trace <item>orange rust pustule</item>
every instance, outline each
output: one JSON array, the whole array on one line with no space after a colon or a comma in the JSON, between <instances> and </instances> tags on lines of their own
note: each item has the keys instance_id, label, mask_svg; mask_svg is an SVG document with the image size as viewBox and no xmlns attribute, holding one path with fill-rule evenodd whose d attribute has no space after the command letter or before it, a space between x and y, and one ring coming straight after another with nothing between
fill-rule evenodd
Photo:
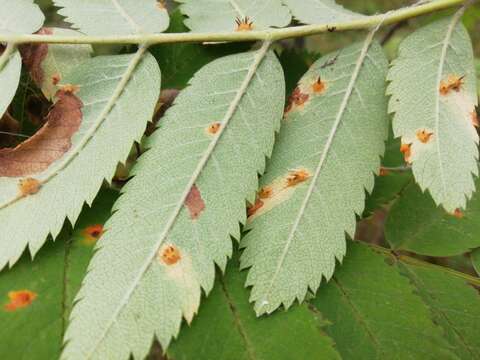
<instances>
[{"instance_id":1,"label":"orange rust pustule","mask_svg":"<svg viewBox=\"0 0 480 360\"><path fill-rule=\"evenodd\" d=\"M32 178L27 178L19 180L18 186L19 192L21 196L26 196L33 195L39 192L39 191L41 187L41 183L36 179Z\"/></svg>"},{"instance_id":2,"label":"orange rust pustule","mask_svg":"<svg viewBox=\"0 0 480 360\"><path fill-rule=\"evenodd\" d=\"M240 32L248 31L252 31L253 29L253 21L251 21L249 17L246 17L242 19L238 18L236 18L235 23L236 23L236 27L235 31Z\"/></svg>"},{"instance_id":3,"label":"orange rust pustule","mask_svg":"<svg viewBox=\"0 0 480 360\"><path fill-rule=\"evenodd\" d=\"M47 116L47 121L43 127L34 135L14 148L6 148L0 149L0 176L5 177L22 177L29 176L44 171L56 160L62 157L71 147L71 139L74 133L79 129L82 119L82 114L81 109L83 105L80 99L73 94L59 90L56 95L58 99L52 109Z\"/></svg>"},{"instance_id":4,"label":"orange rust pustule","mask_svg":"<svg viewBox=\"0 0 480 360\"><path fill-rule=\"evenodd\" d=\"M301 169L299 170L295 170L290 172L286 179L287 185L287 187L293 187L298 185L306 181L310 178L310 174L307 170Z\"/></svg>"},{"instance_id":5,"label":"orange rust pustule","mask_svg":"<svg viewBox=\"0 0 480 360\"><path fill-rule=\"evenodd\" d=\"M175 264L179 261L181 260L181 255L180 251L176 246L172 245L167 245L167 246L163 248L159 254L159 257L162 262L170 266Z\"/></svg>"},{"instance_id":6,"label":"orange rust pustule","mask_svg":"<svg viewBox=\"0 0 480 360\"><path fill-rule=\"evenodd\" d=\"M321 77L317 77L319 78L312 84L312 89L314 93L318 94L322 94L326 89L326 84L325 82L321 80Z\"/></svg>"},{"instance_id":7,"label":"orange rust pustule","mask_svg":"<svg viewBox=\"0 0 480 360\"><path fill-rule=\"evenodd\" d=\"M221 127L221 123L219 122L214 122L208 126L206 130L208 134L213 135L214 135L219 131Z\"/></svg>"},{"instance_id":8,"label":"orange rust pustule","mask_svg":"<svg viewBox=\"0 0 480 360\"><path fill-rule=\"evenodd\" d=\"M23 45L19 48L22 55L22 59L29 72L32 79L37 86L41 86L44 79L44 72L41 66L48 53L48 44L26 44L28 45ZM48 28L42 28L35 34L42 35L52 35L53 33L52 29Z\"/></svg>"},{"instance_id":9,"label":"orange rust pustule","mask_svg":"<svg viewBox=\"0 0 480 360\"><path fill-rule=\"evenodd\" d=\"M104 232L104 228L102 224L94 224L96 225L89 226L83 230L82 234L83 234L85 242L89 244L92 244L99 240L101 236L102 236Z\"/></svg>"},{"instance_id":10,"label":"orange rust pustule","mask_svg":"<svg viewBox=\"0 0 480 360\"><path fill-rule=\"evenodd\" d=\"M411 144L402 144L400 148L400 152L403 153L405 162L410 163L411 161Z\"/></svg>"},{"instance_id":11,"label":"orange rust pustule","mask_svg":"<svg viewBox=\"0 0 480 360\"><path fill-rule=\"evenodd\" d=\"M190 213L190 217L193 221L194 220L198 219L205 208L205 204L203 200L200 192L197 186L193 185L185 201L185 205Z\"/></svg>"},{"instance_id":12,"label":"orange rust pustule","mask_svg":"<svg viewBox=\"0 0 480 360\"><path fill-rule=\"evenodd\" d=\"M258 193L258 198L261 199L267 199L272 197L273 193L273 189L269 186L264 186L266 187L261 188Z\"/></svg>"},{"instance_id":13,"label":"orange rust pustule","mask_svg":"<svg viewBox=\"0 0 480 360\"><path fill-rule=\"evenodd\" d=\"M465 76L449 75L446 80L442 80L440 86L439 90L441 95L448 95L452 90L456 92L460 91L464 83L464 80Z\"/></svg>"},{"instance_id":14,"label":"orange rust pustule","mask_svg":"<svg viewBox=\"0 0 480 360\"><path fill-rule=\"evenodd\" d=\"M464 214L461 210L457 208L452 214L455 218L460 219L464 218L465 215Z\"/></svg>"},{"instance_id":15,"label":"orange rust pustule","mask_svg":"<svg viewBox=\"0 0 480 360\"><path fill-rule=\"evenodd\" d=\"M257 212L264 206L264 202L260 199L257 199L255 203L247 208L247 217L249 217L253 216Z\"/></svg>"},{"instance_id":16,"label":"orange rust pustule","mask_svg":"<svg viewBox=\"0 0 480 360\"><path fill-rule=\"evenodd\" d=\"M300 88L301 87L296 87L289 98L288 103L285 109L285 114L289 113L293 108L295 106L299 107L304 105L309 99L310 98L309 94L303 93L302 92Z\"/></svg>"},{"instance_id":17,"label":"orange rust pustule","mask_svg":"<svg viewBox=\"0 0 480 360\"><path fill-rule=\"evenodd\" d=\"M30 306L32 303L38 296L36 293L29 290L21 290L17 291L12 291L8 293L9 302L4 307L5 311L12 312Z\"/></svg>"},{"instance_id":18,"label":"orange rust pustule","mask_svg":"<svg viewBox=\"0 0 480 360\"><path fill-rule=\"evenodd\" d=\"M431 139L433 135L433 133L426 131L428 130L423 129L422 130L418 130L416 133L417 139L421 142L425 144L429 142Z\"/></svg>"}]
</instances>

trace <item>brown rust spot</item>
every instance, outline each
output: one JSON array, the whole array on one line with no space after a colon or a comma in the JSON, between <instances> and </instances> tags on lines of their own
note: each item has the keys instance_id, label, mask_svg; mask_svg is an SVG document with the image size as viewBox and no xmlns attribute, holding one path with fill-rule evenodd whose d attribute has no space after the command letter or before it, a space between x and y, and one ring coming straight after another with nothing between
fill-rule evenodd
<instances>
[{"instance_id":1,"label":"brown rust spot","mask_svg":"<svg viewBox=\"0 0 480 360\"><path fill-rule=\"evenodd\" d=\"M171 244L165 246L160 250L158 254L159 260L165 264L170 266L175 264L179 261L181 260L181 254L179 249L175 246Z\"/></svg>"},{"instance_id":2,"label":"brown rust spot","mask_svg":"<svg viewBox=\"0 0 480 360\"><path fill-rule=\"evenodd\" d=\"M41 183L37 180L33 178L27 178L19 180L18 186L19 192L21 196L26 196L33 195L39 192L39 191L41 187Z\"/></svg>"},{"instance_id":3,"label":"brown rust spot","mask_svg":"<svg viewBox=\"0 0 480 360\"><path fill-rule=\"evenodd\" d=\"M84 243L88 245L94 244L94 243L100 239L104 232L104 228L102 224L94 224L96 225L89 226L83 230L82 234L84 237Z\"/></svg>"},{"instance_id":4,"label":"brown rust spot","mask_svg":"<svg viewBox=\"0 0 480 360\"><path fill-rule=\"evenodd\" d=\"M249 17L246 17L242 19L238 18L237 17L235 21L236 25L236 29L235 31L241 32L248 31L252 31L253 29L253 21L251 21Z\"/></svg>"},{"instance_id":5,"label":"brown rust spot","mask_svg":"<svg viewBox=\"0 0 480 360\"><path fill-rule=\"evenodd\" d=\"M247 209L247 217L251 217L252 216L263 207L264 203L261 199L257 199L255 203L256 204L250 205Z\"/></svg>"},{"instance_id":6,"label":"brown rust spot","mask_svg":"<svg viewBox=\"0 0 480 360\"><path fill-rule=\"evenodd\" d=\"M32 79L37 86L41 87L44 79L44 72L41 66L48 53L48 44L30 44L26 45L23 45L19 48L22 55L22 59L28 70L30 74ZM36 34L43 35L52 35L53 33L52 29L48 28L42 28Z\"/></svg>"},{"instance_id":7,"label":"brown rust spot","mask_svg":"<svg viewBox=\"0 0 480 360\"><path fill-rule=\"evenodd\" d=\"M81 110L82 104L81 100L71 93L60 91L56 92L58 100L47 116L47 121L43 127L33 136L14 148L8 148L0 149L0 176L7 177L22 177L36 174L45 170L56 160L62 157L71 147L71 138L75 132L79 129L82 118L82 114Z\"/></svg>"},{"instance_id":8,"label":"brown rust spot","mask_svg":"<svg viewBox=\"0 0 480 360\"><path fill-rule=\"evenodd\" d=\"M305 169L297 169L299 170L294 170L290 171L290 172L286 179L286 183L287 183L286 187L293 187L298 185L306 181L310 178L311 174Z\"/></svg>"},{"instance_id":9,"label":"brown rust spot","mask_svg":"<svg viewBox=\"0 0 480 360\"><path fill-rule=\"evenodd\" d=\"M211 135L215 135L220 129L221 127L221 123L219 122L214 122L207 127L206 132Z\"/></svg>"},{"instance_id":10,"label":"brown rust spot","mask_svg":"<svg viewBox=\"0 0 480 360\"><path fill-rule=\"evenodd\" d=\"M5 311L12 312L30 306L35 299L36 299L38 295L36 293L29 290L20 290L18 291L10 291L8 294L9 301L4 307Z\"/></svg>"},{"instance_id":11,"label":"brown rust spot","mask_svg":"<svg viewBox=\"0 0 480 360\"><path fill-rule=\"evenodd\" d=\"M322 82L320 75L317 80L312 84L312 89L314 93L318 94L322 94L326 89L326 84L323 80Z\"/></svg>"},{"instance_id":12,"label":"brown rust spot","mask_svg":"<svg viewBox=\"0 0 480 360\"><path fill-rule=\"evenodd\" d=\"M464 80L465 76L449 75L448 76L446 80L442 80L440 86L439 90L441 95L448 95L452 90L456 92L460 91L464 83Z\"/></svg>"},{"instance_id":13,"label":"brown rust spot","mask_svg":"<svg viewBox=\"0 0 480 360\"><path fill-rule=\"evenodd\" d=\"M410 163L411 163L411 144L402 144L400 147L400 151L404 156L404 158L405 162Z\"/></svg>"},{"instance_id":14,"label":"brown rust spot","mask_svg":"<svg viewBox=\"0 0 480 360\"><path fill-rule=\"evenodd\" d=\"M426 144L427 143L430 141L433 134L432 132L428 132L428 131L424 129L416 131L416 135L417 139L422 143Z\"/></svg>"},{"instance_id":15,"label":"brown rust spot","mask_svg":"<svg viewBox=\"0 0 480 360\"><path fill-rule=\"evenodd\" d=\"M185 201L185 205L187 208L190 214L191 219L194 220L198 219L201 214L204 210L205 208L205 204L203 200L200 192L196 185L193 185Z\"/></svg>"}]
</instances>

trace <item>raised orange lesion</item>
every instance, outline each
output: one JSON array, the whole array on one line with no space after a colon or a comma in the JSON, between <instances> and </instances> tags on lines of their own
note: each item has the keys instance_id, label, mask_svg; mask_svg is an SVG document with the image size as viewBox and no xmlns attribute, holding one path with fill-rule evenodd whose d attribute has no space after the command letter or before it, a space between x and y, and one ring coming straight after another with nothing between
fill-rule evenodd
<instances>
[{"instance_id":1,"label":"raised orange lesion","mask_svg":"<svg viewBox=\"0 0 480 360\"><path fill-rule=\"evenodd\" d=\"M316 81L312 84L312 91L317 94L322 94L326 89L326 83L322 80L320 76L319 76Z\"/></svg>"},{"instance_id":2,"label":"raised orange lesion","mask_svg":"<svg viewBox=\"0 0 480 360\"><path fill-rule=\"evenodd\" d=\"M445 79L441 81L439 90L441 95L448 95L452 90L456 92L459 92L464 84L464 82L465 76L451 75L447 75L449 76Z\"/></svg>"},{"instance_id":3,"label":"raised orange lesion","mask_svg":"<svg viewBox=\"0 0 480 360\"><path fill-rule=\"evenodd\" d=\"M465 215L464 214L462 210L458 208L456 209L455 209L453 213L451 215L458 219L460 219L464 218Z\"/></svg>"},{"instance_id":4,"label":"raised orange lesion","mask_svg":"<svg viewBox=\"0 0 480 360\"><path fill-rule=\"evenodd\" d=\"M18 185L19 192L21 196L26 196L33 195L39 192L40 188L41 188L41 184L37 179L31 178L23 178L25 179L20 179Z\"/></svg>"},{"instance_id":5,"label":"raised orange lesion","mask_svg":"<svg viewBox=\"0 0 480 360\"><path fill-rule=\"evenodd\" d=\"M38 297L38 294L32 291L28 290L20 290L16 291L12 291L8 292L9 303L5 304L4 307L5 311L12 312L30 306L34 300Z\"/></svg>"},{"instance_id":6,"label":"raised orange lesion","mask_svg":"<svg viewBox=\"0 0 480 360\"><path fill-rule=\"evenodd\" d=\"M241 32L248 31L252 31L253 29L253 21L247 16L242 19L237 17L235 20L236 25L236 29L235 31Z\"/></svg>"},{"instance_id":7,"label":"raised orange lesion","mask_svg":"<svg viewBox=\"0 0 480 360\"><path fill-rule=\"evenodd\" d=\"M163 247L158 254L159 260L165 264L170 266L175 264L179 261L181 260L181 254L179 249L174 245L170 244Z\"/></svg>"},{"instance_id":8,"label":"raised orange lesion","mask_svg":"<svg viewBox=\"0 0 480 360\"><path fill-rule=\"evenodd\" d=\"M90 245L94 243L100 239L104 232L104 228L102 224L95 224L84 229L82 233L84 237L84 242L88 245Z\"/></svg>"},{"instance_id":9,"label":"raised orange lesion","mask_svg":"<svg viewBox=\"0 0 480 360\"><path fill-rule=\"evenodd\" d=\"M422 143L426 144L427 143L430 141L433 135L433 132L430 132L424 129L421 129L416 132L417 139Z\"/></svg>"},{"instance_id":10,"label":"raised orange lesion","mask_svg":"<svg viewBox=\"0 0 480 360\"><path fill-rule=\"evenodd\" d=\"M406 161L404 162L411 163L411 144L401 144L400 148L400 152L404 155L404 159Z\"/></svg>"},{"instance_id":11,"label":"raised orange lesion","mask_svg":"<svg viewBox=\"0 0 480 360\"><path fill-rule=\"evenodd\" d=\"M311 176L311 175L308 170L304 169L296 169L298 170L293 170L289 172L289 174L286 178L286 187L293 187L298 185L308 180Z\"/></svg>"},{"instance_id":12,"label":"raised orange lesion","mask_svg":"<svg viewBox=\"0 0 480 360\"><path fill-rule=\"evenodd\" d=\"M285 116L295 108L304 106L305 103L309 100L310 96L309 94L302 92L301 88L298 85L294 90L290 97L287 105L285 109Z\"/></svg>"},{"instance_id":13,"label":"raised orange lesion","mask_svg":"<svg viewBox=\"0 0 480 360\"><path fill-rule=\"evenodd\" d=\"M207 134L214 135L218 133L218 132L221 128L221 123L219 122L213 122L208 126L206 130Z\"/></svg>"}]
</instances>

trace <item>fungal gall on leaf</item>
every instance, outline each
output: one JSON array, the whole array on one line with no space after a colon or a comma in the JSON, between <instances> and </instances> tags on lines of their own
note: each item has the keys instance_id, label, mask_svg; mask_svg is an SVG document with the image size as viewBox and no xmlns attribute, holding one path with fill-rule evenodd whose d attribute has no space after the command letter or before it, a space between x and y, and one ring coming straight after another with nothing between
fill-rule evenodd
<instances>
[{"instance_id":1,"label":"fungal gall on leaf","mask_svg":"<svg viewBox=\"0 0 480 360\"><path fill-rule=\"evenodd\" d=\"M165 246L159 251L158 256L160 261L161 261L165 264L170 266L176 264L180 259L181 261L181 254L179 250L176 246L170 244Z\"/></svg>"},{"instance_id":2,"label":"fungal gall on leaf","mask_svg":"<svg viewBox=\"0 0 480 360\"><path fill-rule=\"evenodd\" d=\"M30 306L35 299L36 299L38 295L36 293L29 290L20 290L18 291L12 291L8 293L9 302L4 307L5 311L11 312Z\"/></svg>"},{"instance_id":3,"label":"fungal gall on leaf","mask_svg":"<svg viewBox=\"0 0 480 360\"><path fill-rule=\"evenodd\" d=\"M449 75L446 80L442 80L440 85L440 89L439 90L441 95L445 95L444 96L449 94L451 90L458 92L460 91L463 84L464 84L464 80L465 76Z\"/></svg>"},{"instance_id":4,"label":"fungal gall on leaf","mask_svg":"<svg viewBox=\"0 0 480 360\"><path fill-rule=\"evenodd\" d=\"M90 245L94 243L98 240L100 239L104 232L104 228L102 224L97 224L95 225L89 226L83 230L82 234L84 237L84 242L88 245Z\"/></svg>"},{"instance_id":5,"label":"fungal gall on leaf","mask_svg":"<svg viewBox=\"0 0 480 360\"><path fill-rule=\"evenodd\" d=\"M253 20L252 22L248 16L242 19L238 18L236 18L235 22L237 26L235 31L241 32L246 31L252 31L253 29Z\"/></svg>"},{"instance_id":6,"label":"fungal gall on leaf","mask_svg":"<svg viewBox=\"0 0 480 360\"><path fill-rule=\"evenodd\" d=\"M27 196L37 194L41 187L41 183L37 180L33 178L26 178L24 179L20 179L18 184L19 192L21 196Z\"/></svg>"},{"instance_id":7,"label":"fungal gall on leaf","mask_svg":"<svg viewBox=\"0 0 480 360\"><path fill-rule=\"evenodd\" d=\"M185 201L185 205L190 213L190 217L193 221L194 220L198 219L200 215L203 211L205 208L205 204L203 200L200 192L196 185L193 185Z\"/></svg>"},{"instance_id":8,"label":"fungal gall on leaf","mask_svg":"<svg viewBox=\"0 0 480 360\"><path fill-rule=\"evenodd\" d=\"M306 181L310 178L311 175L307 170L303 169L297 169L299 170L294 170L290 171L290 172L286 179L287 185L285 186L289 187L293 187L298 185Z\"/></svg>"},{"instance_id":9,"label":"fungal gall on leaf","mask_svg":"<svg viewBox=\"0 0 480 360\"><path fill-rule=\"evenodd\" d=\"M411 163L411 144L402 144L400 147L400 151L404 156L404 158L405 162L410 163Z\"/></svg>"},{"instance_id":10,"label":"fungal gall on leaf","mask_svg":"<svg viewBox=\"0 0 480 360\"><path fill-rule=\"evenodd\" d=\"M433 133L426 131L428 130L423 129L422 130L418 130L416 133L416 136L417 138L420 142L425 144L428 143L433 135Z\"/></svg>"},{"instance_id":11,"label":"fungal gall on leaf","mask_svg":"<svg viewBox=\"0 0 480 360\"><path fill-rule=\"evenodd\" d=\"M214 135L219 131L221 127L221 123L219 122L214 122L208 126L206 130L208 134L213 135Z\"/></svg>"}]
</instances>

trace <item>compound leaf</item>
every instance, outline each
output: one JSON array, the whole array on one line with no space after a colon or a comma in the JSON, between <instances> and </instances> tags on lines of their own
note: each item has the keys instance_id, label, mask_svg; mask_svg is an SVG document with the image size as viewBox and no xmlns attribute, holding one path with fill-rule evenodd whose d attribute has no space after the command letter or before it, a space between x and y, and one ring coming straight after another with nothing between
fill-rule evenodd
<instances>
[{"instance_id":1,"label":"compound leaf","mask_svg":"<svg viewBox=\"0 0 480 360\"><path fill-rule=\"evenodd\" d=\"M282 304L287 308L297 299L302 302L309 289L316 292L323 276L328 280L333 274L336 259L341 260L346 252L345 233L353 237L356 224L356 215L362 215L365 199L365 189L371 192L374 182L374 173L380 168L380 157L384 151L388 120L384 93L387 68L387 59L378 43L371 43L374 35L370 34L363 44L355 44L337 53L326 56L317 61L305 75L293 94L273 156L262 179L257 201L250 209L250 231L241 243L245 249L241 261L243 268L251 267L247 281L247 286L253 286L251 298L258 314L271 313Z\"/></svg>"},{"instance_id":2,"label":"compound leaf","mask_svg":"<svg viewBox=\"0 0 480 360\"><path fill-rule=\"evenodd\" d=\"M462 12L458 12L455 16L434 22L415 32L404 40L400 46L398 58L394 62L387 78L391 81L387 91L391 98L389 104L389 111L394 113L393 128L396 137L401 137L406 160L412 164L414 176L422 191L429 190L436 204L441 204L447 211L452 213L458 208L466 208L467 198L471 197L475 189L473 175L478 175L478 147L479 137L474 126L477 122L475 107L477 103L476 78L474 69L472 45L467 31L459 21Z\"/></svg>"},{"instance_id":3,"label":"compound leaf","mask_svg":"<svg viewBox=\"0 0 480 360\"><path fill-rule=\"evenodd\" d=\"M295 0L282 0L290 9L294 17L301 22L307 24L316 24L345 22L365 17L365 16L351 11L340 5L336 4L334 0L305 0L301 1Z\"/></svg>"},{"instance_id":4,"label":"compound leaf","mask_svg":"<svg viewBox=\"0 0 480 360\"><path fill-rule=\"evenodd\" d=\"M0 227L0 270L8 263L12 266L18 259L27 245L33 256L40 248L49 234L56 238L67 216L71 223L75 223L84 203L91 203L104 180L112 178L118 163L126 159L134 141L139 141L146 127L147 122L151 120L160 89L160 71L153 56L140 51L135 54L91 58L79 66L64 79L62 95L50 112L49 120L41 130L31 138L14 149L1 149L0 154ZM69 137L59 137L67 132Z\"/></svg>"},{"instance_id":5,"label":"compound leaf","mask_svg":"<svg viewBox=\"0 0 480 360\"><path fill-rule=\"evenodd\" d=\"M175 0L181 3L180 10L189 18L185 20L185 25L193 31L198 32L234 31L239 29L237 21L244 22L245 30L261 30L272 27L284 27L290 24L291 20L291 15L287 7L282 4L281 0L219 0L215 1L207 0ZM251 28L247 25L251 22Z\"/></svg>"},{"instance_id":6,"label":"compound leaf","mask_svg":"<svg viewBox=\"0 0 480 360\"><path fill-rule=\"evenodd\" d=\"M169 22L169 18L168 13L164 5L156 0L115 0L111 1L99 0L80 1L76 0L54 0L54 4L62 8L57 12L67 18L64 20L70 23L81 32L90 35L123 35L149 33L157 33L162 32L168 28Z\"/></svg>"},{"instance_id":7,"label":"compound leaf","mask_svg":"<svg viewBox=\"0 0 480 360\"><path fill-rule=\"evenodd\" d=\"M79 302L72 312L72 322L67 332L63 359L84 359L127 358L131 352L135 358L145 358L154 334L166 350L172 337L177 334L183 317L190 322L198 309L202 289L208 294L214 285L215 263L223 270L232 251L231 237L240 238L239 222L246 222L245 200L253 201L258 184L258 173L264 172L265 156L272 152L275 131L279 128L285 97L285 87L282 69L274 54L268 51L269 44L264 44L260 50L221 58L207 65L196 73L189 86L180 94L159 124L158 130L149 138L146 145L149 149L139 160L133 170L134 177L124 188L124 193L115 206L115 213L106 226L108 230L101 240L78 298Z\"/></svg>"}]
</instances>

